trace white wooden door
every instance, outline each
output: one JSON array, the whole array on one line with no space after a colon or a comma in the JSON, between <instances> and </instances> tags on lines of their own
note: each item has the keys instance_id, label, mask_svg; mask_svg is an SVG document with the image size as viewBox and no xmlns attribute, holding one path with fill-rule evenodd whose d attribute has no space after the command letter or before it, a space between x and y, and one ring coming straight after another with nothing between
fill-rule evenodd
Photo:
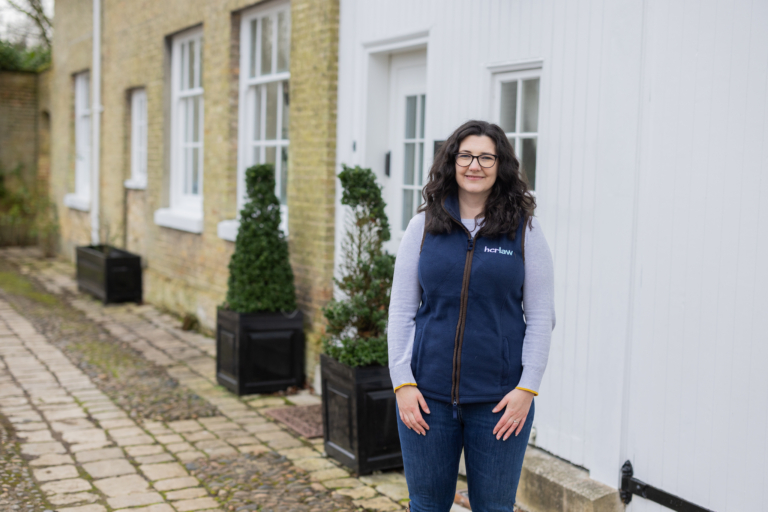
<instances>
[{"instance_id":1,"label":"white wooden door","mask_svg":"<svg viewBox=\"0 0 768 512\"><path fill-rule=\"evenodd\" d=\"M421 191L426 173L424 166L425 147L424 134L426 99L426 51L421 50L398 54L390 56L389 141L389 175L383 178L383 196L387 205L386 210L390 223L392 237L386 249L394 254L411 217L415 214L416 209L421 202Z\"/></svg>"}]
</instances>

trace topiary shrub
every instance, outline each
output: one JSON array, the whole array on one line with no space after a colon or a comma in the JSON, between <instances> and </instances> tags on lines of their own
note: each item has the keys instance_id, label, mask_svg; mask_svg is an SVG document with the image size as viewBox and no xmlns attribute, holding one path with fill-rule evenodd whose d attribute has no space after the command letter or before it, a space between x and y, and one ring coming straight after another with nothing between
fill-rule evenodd
<instances>
[{"instance_id":1,"label":"topiary shrub","mask_svg":"<svg viewBox=\"0 0 768 512\"><path fill-rule=\"evenodd\" d=\"M274 167L270 164L262 164L247 168L245 179L248 201L240 213L240 223L235 245L235 249L229 264L228 292L223 308L240 313L291 311L297 310L295 295L294 278L290 264L287 240L280 228L280 205L275 193Z\"/></svg>"},{"instance_id":2,"label":"topiary shrub","mask_svg":"<svg viewBox=\"0 0 768 512\"><path fill-rule=\"evenodd\" d=\"M381 189L370 169L343 166L343 170L338 176L343 187L342 204L350 206L352 210L346 221L346 234L342 244L343 262L341 266L342 278L333 280L347 298L343 300L332 300L323 310L328 323L323 340L323 348L326 354L340 362L351 367L388 364L386 329L395 258L382 249L383 243L390 239L389 224L384 210L385 204L381 195Z\"/></svg>"}]
</instances>

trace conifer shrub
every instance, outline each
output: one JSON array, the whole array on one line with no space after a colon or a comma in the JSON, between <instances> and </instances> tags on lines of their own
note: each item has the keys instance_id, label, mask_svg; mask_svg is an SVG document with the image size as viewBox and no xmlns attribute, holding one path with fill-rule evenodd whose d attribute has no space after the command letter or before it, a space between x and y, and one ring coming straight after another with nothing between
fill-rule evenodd
<instances>
[{"instance_id":1,"label":"conifer shrub","mask_svg":"<svg viewBox=\"0 0 768 512\"><path fill-rule=\"evenodd\" d=\"M228 292L223 308L240 313L267 312L292 312L297 309L293 274L289 259L288 243L280 227L280 205L275 193L274 167L270 164L260 164L247 169L245 179L248 201L240 212L240 224L235 244L235 249L229 264Z\"/></svg>"},{"instance_id":2,"label":"conifer shrub","mask_svg":"<svg viewBox=\"0 0 768 512\"><path fill-rule=\"evenodd\" d=\"M382 246L390 237L388 220L384 210L385 204L381 195L381 189L370 169L343 166L343 171L338 175L343 188L342 203L352 209L345 222L346 232L342 245L341 278L333 280L346 297L342 300L333 300L322 310L328 322L323 341L323 348L326 354L340 362L351 367L378 365L386 366L388 362L386 329L395 257L383 250Z\"/></svg>"}]
</instances>

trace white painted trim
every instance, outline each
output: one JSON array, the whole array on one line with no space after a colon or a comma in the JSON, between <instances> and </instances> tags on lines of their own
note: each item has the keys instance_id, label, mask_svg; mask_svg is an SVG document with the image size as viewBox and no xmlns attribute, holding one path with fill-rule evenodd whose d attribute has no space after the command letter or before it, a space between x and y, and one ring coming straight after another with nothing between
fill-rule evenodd
<instances>
[{"instance_id":1,"label":"white painted trim","mask_svg":"<svg viewBox=\"0 0 768 512\"><path fill-rule=\"evenodd\" d=\"M171 210L175 212L183 212L183 216L202 217L203 210L204 180L204 154L205 150L204 131L205 103L204 99L203 76L199 75L199 87L188 89L182 91L180 81L182 61L181 45L196 39L199 55L194 63L195 69L194 74L201 73L203 56L203 28L198 26L173 36L171 63L171 168L169 201ZM184 190L185 176L184 160L182 156L186 121L182 125L182 120L184 113L181 107L181 100L192 97L200 97L200 110L199 127L200 131L199 152L199 194L186 194Z\"/></svg>"},{"instance_id":2,"label":"white painted trim","mask_svg":"<svg viewBox=\"0 0 768 512\"><path fill-rule=\"evenodd\" d=\"M90 211L91 229L91 243L95 245L100 243L100 130L100 124L103 107L101 103L101 53L102 43L101 39L102 27L102 0L93 0L92 55L92 67L93 75L91 83L92 90L91 97L91 132L92 140L91 149L92 153L90 175L91 184L90 191L92 207Z\"/></svg>"},{"instance_id":3,"label":"white painted trim","mask_svg":"<svg viewBox=\"0 0 768 512\"><path fill-rule=\"evenodd\" d=\"M536 59L530 59L488 64L487 69L492 73L501 73L527 70L532 69L543 68L544 60L540 58Z\"/></svg>"},{"instance_id":4,"label":"white painted trim","mask_svg":"<svg viewBox=\"0 0 768 512\"><path fill-rule=\"evenodd\" d=\"M418 31L412 32L382 39L370 41L362 43L363 48L369 53L376 53L396 51L400 52L421 47L426 46L429 38L429 29L426 29Z\"/></svg>"},{"instance_id":5,"label":"white painted trim","mask_svg":"<svg viewBox=\"0 0 768 512\"><path fill-rule=\"evenodd\" d=\"M128 189L139 190L144 190L147 186L146 179L142 180L132 178L124 181L124 187Z\"/></svg>"},{"instance_id":6,"label":"white painted trim","mask_svg":"<svg viewBox=\"0 0 768 512\"><path fill-rule=\"evenodd\" d=\"M234 242L236 239L240 224L239 219L230 219L219 222L217 226L217 234L219 238L232 242Z\"/></svg>"},{"instance_id":7,"label":"white painted trim","mask_svg":"<svg viewBox=\"0 0 768 512\"><path fill-rule=\"evenodd\" d=\"M146 188L147 161L148 153L147 149L148 145L147 93L144 88L131 90L131 178L124 183L127 188Z\"/></svg>"},{"instance_id":8,"label":"white painted trim","mask_svg":"<svg viewBox=\"0 0 768 512\"><path fill-rule=\"evenodd\" d=\"M199 234L203 232L203 221L202 214L195 215L185 211L174 210L170 208L162 208L154 212L154 221L156 225L188 232Z\"/></svg>"},{"instance_id":9,"label":"white painted trim","mask_svg":"<svg viewBox=\"0 0 768 512\"><path fill-rule=\"evenodd\" d=\"M70 193L65 195L63 201L66 207L73 209L86 212L90 211L90 198L80 196L74 193Z\"/></svg>"}]
</instances>

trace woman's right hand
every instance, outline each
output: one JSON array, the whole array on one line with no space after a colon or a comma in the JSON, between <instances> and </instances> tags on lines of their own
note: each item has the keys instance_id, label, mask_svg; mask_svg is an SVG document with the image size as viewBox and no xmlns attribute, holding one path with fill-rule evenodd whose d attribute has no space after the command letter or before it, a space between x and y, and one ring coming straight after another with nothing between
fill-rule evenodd
<instances>
[{"instance_id":1,"label":"woman's right hand","mask_svg":"<svg viewBox=\"0 0 768 512\"><path fill-rule=\"evenodd\" d=\"M421 410L430 415L429 409L423 396L416 386L407 385L401 387L395 392L401 420L410 429L421 435L426 435L426 431L429 427L421 414Z\"/></svg>"}]
</instances>

